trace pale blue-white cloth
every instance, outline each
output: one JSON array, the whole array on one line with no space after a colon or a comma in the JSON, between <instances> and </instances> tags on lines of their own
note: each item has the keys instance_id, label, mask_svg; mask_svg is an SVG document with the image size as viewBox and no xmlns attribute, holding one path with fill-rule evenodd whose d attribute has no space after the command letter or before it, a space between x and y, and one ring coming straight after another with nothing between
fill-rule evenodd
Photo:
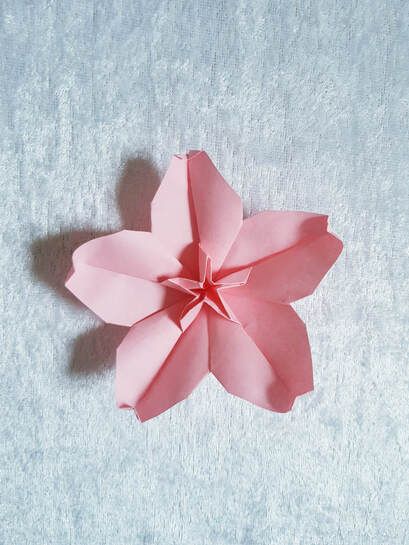
<instances>
[{"instance_id":1,"label":"pale blue-white cloth","mask_svg":"<svg viewBox=\"0 0 409 545\"><path fill-rule=\"evenodd\" d=\"M1 8L1 187L3 247L1 254L2 295L1 464L1 508L0 543L7 545L330 545L402 545L409 542L408 518L408 274L409 72L408 5L402 1L234 1L34 0L3 0ZM172 154L191 148L205 148L226 178L243 198L247 215L265 209L294 209L329 213L332 230L345 241L345 252L314 295L295 305L308 326L315 368L316 391L297 401L292 414L275 415L227 395L212 377L205 381L189 400L142 426L129 413L115 409L113 386L114 351L125 331L103 325L62 288L73 248L93 235L126 227L147 228L149 202Z\"/></svg>"}]
</instances>

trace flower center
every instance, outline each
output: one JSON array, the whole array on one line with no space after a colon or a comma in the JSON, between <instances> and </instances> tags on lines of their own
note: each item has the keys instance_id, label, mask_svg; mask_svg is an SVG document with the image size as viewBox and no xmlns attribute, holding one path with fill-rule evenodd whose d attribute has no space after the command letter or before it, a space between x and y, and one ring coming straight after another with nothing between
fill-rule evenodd
<instances>
[{"instance_id":1,"label":"flower center","mask_svg":"<svg viewBox=\"0 0 409 545\"><path fill-rule=\"evenodd\" d=\"M190 324L200 311L203 305L206 304L218 313L227 319L235 321L235 318L224 297L223 294L229 288L236 288L246 284L250 269L240 271L224 276L213 278L211 263L210 258L202 251L199 255L199 277L197 280L184 277L179 277L168 279L165 284L185 293L190 296L181 313L180 318L180 322L183 330Z\"/></svg>"},{"instance_id":2,"label":"flower center","mask_svg":"<svg viewBox=\"0 0 409 545\"><path fill-rule=\"evenodd\" d=\"M224 309L224 303L220 286L211 285L209 284L197 289L192 290L194 297L194 301L198 304L202 302L206 303L212 306L216 305L220 309Z\"/></svg>"}]
</instances>

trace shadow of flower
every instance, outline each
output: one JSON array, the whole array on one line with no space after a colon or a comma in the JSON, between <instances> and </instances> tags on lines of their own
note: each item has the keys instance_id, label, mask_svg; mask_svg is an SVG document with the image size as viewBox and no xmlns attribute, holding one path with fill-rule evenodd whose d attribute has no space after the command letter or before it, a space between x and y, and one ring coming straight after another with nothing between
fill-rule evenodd
<instances>
[{"instance_id":1,"label":"shadow of flower","mask_svg":"<svg viewBox=\"0 0 409 545\"><path fill-rule=\"evenodd\" d=\"M96 237L110 234L102 230L90 229L68 231L36 240L31 244L32 272L35 278L47 285L72 304L82 305L65 287L64 283L70 269L73 251L82 244ZM141 230L150 230L150 203L160 183L159 174L151 161L143 157L127 159L117 185L116 196L122 223L124 229ZM108 324L104 324L84 333L75 340L67 373L72 375L98 373L113 365L115 350L127 332L127 328Z\"/></svg>"}]
</instances>

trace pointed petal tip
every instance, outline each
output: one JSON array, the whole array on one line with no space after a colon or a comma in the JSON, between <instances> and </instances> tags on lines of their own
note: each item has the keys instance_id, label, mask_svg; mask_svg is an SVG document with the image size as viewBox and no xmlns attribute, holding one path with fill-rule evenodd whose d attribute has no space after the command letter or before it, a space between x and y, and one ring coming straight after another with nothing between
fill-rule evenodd
<instances>
[{"instance_id":1,"label":"pointed petal tip","mask_svg":"<svg viewBox=\"0 0 409 545\"><path fill-rule=\"evenodd\" d=\"M339 254L343 251L344 247L344 245L343 241L336 236L337 235L332 234L335 240L339 250Z\"/></svg>"},{"instance_id":2,"label":"pointed petal tip","mask_svg":"<svg viewBox=\"0 0 409 545\"><path fill-rule=\"evenodd\" d=\"M125 410L128 410L133 412L135 417L141 424L145 422L147 420L152 417L147 416L145 417L138 413L138 411L136 407L130 406L126 404L125 405L117 403L117 408Z\"/></svg>"},{"instance_id":3,"label":"pointed petal tip","mask_svg":"<svg viewBox=\"0 0 409 545\"><path fill-rule=\"evenodd\" d=\"M203 154L207 155L205 151L203 150L198 150L194 149L196 150L189 150L184 153L176 154L175 154L171 157L179 160L191 162L194 159Z\"/></svg>"},{"instance_id":4,"label":"pointed petal tip","mask_svg":"<svg viewBox=\"0 0 409 545\"><path fill-rule=\"evenodd\" d=\"M136 419L141 423L143 423L151 418L153 418L153 416L142 415L138 410L137 407L132 406L126 403L121 403L117 398L116 405L118 409L133 411L131 412L133 412Z\"/></svg>"},{"instance_id":5,"label":"pointed petal tip","mask_svg":"<svg viewBox=\"0 0 409 545\"><path fill-rule=\"evenodd\" d=\"M142 424L147 420L150 418L148 417L144 418L138 411L136 407L134 407L133 410L135 416L138 421Z\"/></svg>"},{"instance_id":6,"label":"pointed petal tip","mask_svg":"<svg viewBox=\"0 0 409 545\"><path fill-rule=\"evenodd\" d=\"M72 278L75 273L75 268L72 266L69 271L66 277L64 282L64 286L70 291L71 291L69 286L71 278Z\"/></svg>"},{"instance_id":7,"label":"pointed petal tip","mask_svg":"<svg viewBox=\"0 0 409 545\"><path fill-rule=\"evenodd\" d=\"M343 244L342 240L332 233L328 231L329 240L331 241L332 245L332 257L333 259L332 264L334 264L342 252L344 248L344 244Z\"/></svg>"}]
</instances>

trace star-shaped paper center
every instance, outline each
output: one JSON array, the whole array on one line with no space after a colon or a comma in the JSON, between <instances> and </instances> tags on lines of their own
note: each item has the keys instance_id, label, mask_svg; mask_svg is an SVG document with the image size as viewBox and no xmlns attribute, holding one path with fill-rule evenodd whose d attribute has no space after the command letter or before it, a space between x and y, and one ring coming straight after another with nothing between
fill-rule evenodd
<instances>
[{"instance_id":1,"label":"star-shaped paper center","mask_svg":"<svg viewBox=\"0 0 409 545\"><path fill-rule=\"evenodd\" d=\"M186 277L177 277L166 280L165 285L179 290L191 296L189 300L183 308L179 319L182 329L186 329L197 315L205 303L219 314L229 320L236 321L236 318L223 297L223 291L232 288L237 288L244 285L247 281L251 269L241 270L220 278L212 273L212 263L210 257L206 255L199 245L199 272L198 279L194 279Z\"/></svg>"}]
</instances>

